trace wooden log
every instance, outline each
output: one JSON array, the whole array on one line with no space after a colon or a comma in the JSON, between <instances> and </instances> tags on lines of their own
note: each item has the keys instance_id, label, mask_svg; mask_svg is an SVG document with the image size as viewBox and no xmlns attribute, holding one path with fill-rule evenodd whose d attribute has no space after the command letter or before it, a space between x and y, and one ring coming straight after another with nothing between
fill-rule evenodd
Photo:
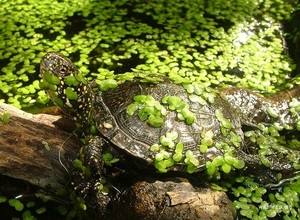
<instances>
[{"instance_id":1,"label":"wooden log","mask_svg":"<svg viewBox=\"0 0 300 220\"><path fill-rule=\"evenodd\" d=\"M236 211L232 203L223 191L215 191L209 188L198 188L194 186L185 178L170 178L172 179L161 180L145 179L147 180L137 182L131 186L123 193L119 195L120 199L116 200L112 209L106 217L106 219L122 219L126 220L133 219L157 219L166 220L170 219L177 220L185 219L198 220L205 220L209 219L218 220L233 220L236 216Z\"/></svg>"},{"instance_id":2,"label":"wooden log","mask_svg":"<svg viewBox=\"0 0 300 220\"><path fill-rule=\"evenodd\" d=\"M0 174L6 176L16 179L20 179L40 188L45 189L49 192L54 192L64 187L68 181L70 175L67 170L69 170L72 162L77 155L81 146L80 142L70 136L71 134L62 130L56 125L60 120L62 125L70 122L60 116L56 116L44 114L33 115L25 112L3 103L0 103L0 116L4 113L9 113L11 118L8 125L0 121Z\"/></svg>"}]
</instances>

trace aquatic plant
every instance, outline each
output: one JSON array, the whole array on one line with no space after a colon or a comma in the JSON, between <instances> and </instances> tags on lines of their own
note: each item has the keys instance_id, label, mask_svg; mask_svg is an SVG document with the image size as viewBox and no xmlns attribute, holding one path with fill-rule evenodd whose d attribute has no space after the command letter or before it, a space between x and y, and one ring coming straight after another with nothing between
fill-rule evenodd
<instances>
[{"instance_id":1,"label":"aquatic plant","mask_svg":"<svg viewBox=\"0 0 300 220\"><path fill-rule=\"evenodd\" d=\"M131 1L121 0L114 1L104 0L75 0L52 1L46 0L26 0L11 1L3 0L0 12L1 19L0 30L0 101L9 103L17 107L32 111L48 104L50 99L40 87L39 64L42 56L49 51L60 51L71 59L80 69L83 75L99 84L100 90L106 90L117 86L119 82L137 77L152 80L157 76L167 76L177 83L182 83L190 95L190 99L199 103L214 102L214 95L210 87L224 87L231 85L249 88L262 93L274 93L290 83L291 73L297 67L286 51L283 28L280 21L288 21L297 1L269 0L230 1L218 0L213 1L197 0L154 0L150 1L138 0ZM242 181L236 181L232 191L236 198L235 204L243 216L250 218L282 216L286 219L296 219L298 215L298 179L283 187L283 193L269 192L263 187L258 186L251 178L247 177ZM261 160L268 166L268 159L264 155L271 150L280 151L283 147L298 148L300 143L295 137L290 141L284 136L280 135L280 127L275 124L266 127L259 125L260 130L246 133L249 140L261 146ZM172 145L175 149L175 154L167 157L159 146L153 146L153 151L157 152L157 167L161 170L184 157L189 172L193 172L197 164L192 154L182 155L182 145L174 142L177 138L166 134L160 141L163 147ZM232 159L232 155L228 154L205 165L210 176L216 173L219 169L227 173L233 168L243 167L243 162ZM234 144L239 146L240 140L230 132L230 124L219 113L219 119L223 124L223 133L230 136ZM214 140L210 138L209 130L202 134L205 139L199 147L200 152L204 152ZM163 108L157 110L160 115L156 119L147 114L149 122L159 126ZM299 113L296 101L291 104L291 112ZM274 148L266 149L264 141L275 143ZM278 117L274 109L268 109L270 116ZM9 116L1 115L2 121L9 123ZM268 199L259 199L259 196L268 195ZM67 95L74 98L74 94L70 90ZM294 127L300 129L300 119ZM297 76L292 83L299 84ZM299 169L299 164L295 162L294 167ZM287 206L292 207L289 211L285 210ZM246 190L249 185L254 189ZM169 96L167 103L172 101ZM16 201L16 207L20 207ZM287 193L291 189L291 194Z\"/></svg>"},{"instance_id":2,"label":"aquatic plant","mask_svg":"<svg viewBox=\"0 0 300 220\"><path fill-rule=\"evenodd\" d=\"M51 3L47 0L37 2L20 0L15 2L3 1L1 10L2 22L0 26L0 42L1 78L0 82L1 100L23 108L35 107L49 102L48 97L39 89L38 66L39 62L44 53L55 50L62 52L76 62L83 74L97 81L105 88L102 84L131 78L140 74L167 75L177 82L186 82L195 81L204 86L225 86L232 83L237 85L267 92L274 92L281 85L287 82L290 73L295 67L292 61L285 52L282 28L278 20L288 19L293 8L293 2L287 3L279 0L275 2L252 0L246 4L242 1L235 1L230 3L219 0L212 3L201 0L172 2L156 0L146 4L142 1L74 1L57 1Z\"/></svg>"}]
</instances>

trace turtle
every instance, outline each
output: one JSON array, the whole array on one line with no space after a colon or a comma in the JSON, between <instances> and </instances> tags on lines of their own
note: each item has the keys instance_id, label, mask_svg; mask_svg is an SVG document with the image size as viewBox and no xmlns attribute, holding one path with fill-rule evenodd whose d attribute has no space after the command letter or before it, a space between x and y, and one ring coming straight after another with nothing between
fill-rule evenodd
<instances>
[{"instance_id":1,"label":"turtle","mask_svg":"<svg viewBox=\"0 0 300 220\"><path fill-rule=\"evenodd\" d=\"M270 165L265 166L258 154L259 150L256 145L248 146L244 133L245 127L261 130L261 126L275 125L289 127L294 127L298 116L291 109L292 97L299 97L299 88L295 87L290 91L276 94L276 98L265 98L249 90L232 87L228 88L214 89L202 87L196 82L178 84L164 76L155 82L141 80L137 77L131 80L125 80L103 91L97 86L88 82L72 61L57 52L49 52L41 59L40 70L43 80L43 87L48 93L52 101L81 128L87 140L85 145L82 149L83 164L90 169L94 178L101 179L104 165L102 156L103 146L108 145L121 154L125 154L135 162L144 166L155 167L157 171L163 173L169 171L192 173L206 171L208 176L213 176L222 173L227 174L234 170L244 170L249 168L260 173L262 167L267 167L267 170L285 170L289 173L294 172L293 163L286 156L290 151L286 150L275 155L271 154L264 155ZM261 175L265 178L265 173Z\"/></svg>"}]
</instances>

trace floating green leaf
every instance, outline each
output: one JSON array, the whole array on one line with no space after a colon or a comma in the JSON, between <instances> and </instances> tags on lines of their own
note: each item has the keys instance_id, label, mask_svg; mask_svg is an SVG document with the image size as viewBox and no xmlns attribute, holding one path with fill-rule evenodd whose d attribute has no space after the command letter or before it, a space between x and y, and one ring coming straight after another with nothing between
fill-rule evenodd
<instances>
[{"instance_id":1,"label":"floating green leaf","mask_svg":"<svg viewBox=\"0 0 300 220\"><path fill-rule=\"evenodd\" d=\"M160 150L160 145L158 144L153 144L152 146L151 144L150 150L154 152L156 152Z\"/></svg>"},{"instance_id":2,"label":"floating green leaf","mask_svg":"<svg viewBox=\"0 0 300 220\"><path fill-rule=\"evenodd\" d=\"M1 119L4 124L8 124L10 122L10 118L11 118L9 113L6 112L1 115Z\"/></svg>"},{"instance_id":3,"label":"floating green leaf","mask_svg":"<svg viewBox=\"0 0 300 220\"><path fill-rule=\"evenodd\" d=\"M100 83L100 90L103 91L107 91L108 89L112 89L117 87L118 86L118 82L116 80L112 79L108 79L103 81Z\"/></svg>"},{"instance_id":4,"label":"floating green leaf","mask_svg":"<svg viewBox=\"0 0 300 220\"><path fill-rule=\"evenodd\" d=\"M178 142L176 145L175 150L176 153L182 153L184 148L184 146L182 142Z\"/></svg>"},{"instance_id":5,"label":"floating green leaf","mask_svg":"<svg viewBox=\"0 0 300 220\"><path fill-rule=\"evenodd\" d=\"M167 138L169 138L174 141L175 140L178 138L178 133L175 131L170 131L172 132L167 132L166 135Z\"/></svg>"},{"instance_id":6,"label":"floating green leaf","mask_svg":"<svg viewBox=\"0 0 300 220\"><path fill-rule=\"evenodd\" d=\"M222 166L222 169L224 173L229 173L231 170L231 165L230 165L226 163L225 162Z\"/></svg>"},{"instance_id":7,"label":"floating green leaf","mask_svg":"<svg viewBox=\"0 0 300 220\"><path fill-rule=\"evenodd\" d=\"M203 144L201 144L199 148L200 152L203 154L205 154L207 152L208 146Z\"/></svg>"},{"instance_id":8,"label":"floating green leaf","mask_svg":"<svg viewBox=\"0 0 300 220\"><path fill-rule=\"evenodd\" d=\"M61 215L65 216L68 212L68 210L65 206L61 205L59 205L57 209Z\"/></svg>"},{"instance_id":9,"label":"floating green leaf","mask_svg":"<svg viewBox=\"0 0 300 220\"><path fill-rule=\"evenodd\" d=\"M148 120L149 124L157 128L162 126L164 122L164 119L162 117L158 116L150 115L148 118Z\"/></svg>"},{"instance_id":10,"label":"floating green leaf","mask_svg":"<svg viewBox=\"0 0 300 220\"><path fill-rule=\"evenodd\" d=\"M75 77L78 82L82 82L83 84L87 84L87 82L85 78L81 72L80 72L76 74L75 73ZM110 88L115 88L117 86L115 81L112 80L108 82Z\"/></svg>"},{"instance_id":11,"label":"floating green leaf","mask_svg":"<svg viewBox=\"0 0 300 220\"><path fill-rule=\"evenodd\" d=\"M16 199L10 199L8 202L10 206L14 207L17 211L22 211L24 207L23 203Z\"/></svg>"},{"instance_id":12,"label":"floating green leaf","mask_svg":"<svg viewBox=\"0 0 300 220\"><path fill-rule=\"evenodd\" d=\"M65 93L68 99L73 100L79 99L78 98L78 96L77 91L76 93L72 87L69 87L65 89Z\"/></svg>"},{"instance_id":13,"label":"floating green leaf","mask_svg":"<svg viewBox=\"0 0 300 220\"><path fill-rule=\"evenodd\" d=\"M106 153L102 155L102 157L104 161L105 165L110 166L112 166L112 164L118 162L119 160L120 159L115 157L110 153Z\"/></svg>"},{"instance_id":14,"label":"floating green leaf","mask_svg":"<svg viewBox=\"0 0 300 220\"><path fill-rule=\"evenodd\" d=\"M77 79L73 76L66 76L64 80L64 83L65 81L66 85L71 86L77 86L79 83Z\"/></svg>"},{"instance_id":15,"label":"floating green leaf","mask_svg":"<svg viewBox=\"0 0 300 220\"><path fill-rule=\"evenodd\" d=\"M44 80L50 84L55 85L59 85L61 83L59 77L55 76L51 73L49 72L45 72L43 76Z\"/></svg>"},{"instance_id":16,"label":"floating green leaf","mask_svg":"<svg viewBox=\"0 0 300 220\"><path fill-rule=\"evenodd\" d=\"M183 156L183 154L179 152L177 153L175 153L172 157L175 162L178 162L182 160Z\"/></svg>"},{"instance_id":17,"label":"floating green leaf","mask_svg":"<svg viewBox=\"0 0 300 220\"><path fill-rule=\"evenodd\" d=\"M268 106L267 109L268 114L272 117L277 118L280 116L278 114L272 107Z\"/></svg>"},{"instance_id":18,"label":"floating green leaf","mask_svg":"<svg viewBox=\"0 0 300 220\"><path fill-rule=\"evenodd\" d=\"M245 166L245 162L243 160L239 160L235 158L233 161L233 164L232 164L235 168L240 169L244 168Z\"/></svg>"},{"instance_id":19,"label":"floating green leaf","mask_svg":"<svg viewBox=\"0 0 300 220\"><path fill-rule=\"evenodd\" d=\"M29 207L34 207L35 206L35 202L33 201L31 201L27 203L26 206L26 207L31 208Z\"/></svg>"},{"instance_id":20,"label":"floating green leaf","mask_svg":"<svg viewBox=\"0 0 300 220\"><path fill-rule=\"evenodd\" d=\"M209 162L206 162L206 171L209 176L212 176L217 171L217 167L213 165L211 161L207 161Z\"/></svg>"},{"instance_id":21,"label":"floating green leaf","mask_svg":"<svg viewBox=\"0 0 300 220\"><path fill-rule=\"evenodd\" d=\"M4 196L0 196L0 203L6 202L7 200L8 199Z\"/></svg>"},{"instance_id":22,"label":"floating green leaf","mask_svg":"<svg viewBox=\"0 0 300 220\"><path fill-rule=\"evenodd\" d=\"M45 212L46 211L46 207L42 207L36 210L36 212L37 214L41 214Z\"/></svg>"}]
</instances>

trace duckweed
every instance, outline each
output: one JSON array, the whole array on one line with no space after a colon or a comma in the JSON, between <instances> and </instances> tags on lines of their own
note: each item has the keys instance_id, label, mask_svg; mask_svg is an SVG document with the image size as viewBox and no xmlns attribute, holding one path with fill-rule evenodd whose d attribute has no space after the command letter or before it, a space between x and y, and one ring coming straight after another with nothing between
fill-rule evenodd
<instances>
[{"instance_id":1,"label":"duckweed","mask_svg":"<svg viewBox=\"0 0 300 220\"><path fill-rule=\"evenodd\" d=\"M154 74L169 75L176 78L176 82L191 82L196 81L203 85L237 83L242 86L251 87L265 91L269 88L274 89L274 83L283 83L286 79L286 74L282 74L290 71L293 65L288 57L283 56L283 47L280 35L280 27L276 19L287 19L292 9L292 3L262 4L258 3L248 4L249 10L244 10L245 6L241 3L220 9L216 9L216 5L224 5L221 0L215 4L206 5L202 2L196 7L188 9L184 20L178 16L180 11L185 7L185 3L176 1L175 5L165 2L167 8L172 8L173 12L159 10L155 2L145 5L140 2L104 2L90 1L88 7L84 4L71 4L67 2L63 2L52 11L52 17L47 16L47 8L40 5L48 5L45 0L45 4L28 3L25 7L33 8L46 13L26 13L27 10L17 10L21 3L4 3L9 5L9 10L2 12L13 17L11 24L14 28L7 28L5 21L1 27L3 31L0 58L10 60L1 68L4 75L1 85L6 79L12 79L14 71L21 76L14 79L24 85L28 78L27 74L37 75L36 66L45 51L56 50L64 50L65 55L77 57L80 53L79 59L76 63L82 72L96 78L103 75L106 80L106 72L115 72L119 74L111 78L119 79L133 70ZM129 13L127 8L131 8L135 14L147 14L153 22L136 22L126 19ZM225 73L235 68L244 71L244 78ZM1 87L3 91L11 90L10 96L15 94L15 85L9 84L9 88ZM15 105L28 106L33 104L13 100ZM43 100L43 94L34 94L32 100ZM229 22L231 26L226 28L219 24L220 19L226 23ZM111 88L112 84L100 85L101 89ZM58 11L63 8L69 13L63 14ZM82 21L82 26L72 21ZM21 70L17 64L22 63ZM220 15L213 10L221 11ZM117 10L117 14L109 12ZM261 20L253 19L261 16ZM18 23L22 17L22 25ZM169 34L164 30L172 30ZM277 75L270 75L273 71ZM285 11L281 8L284 4ZM163 30L159 25L164 25ZM20 91L18 95L24 95ZM261 5L258 10L257 4Z\"/></svg>"},{"instance_id":2,"label":"duckweed","mask_svg":"<svg viewBox=\"0 0 300 220\"><path fill-rule=\"evenodd\" d=\"M81 160L77 159L76 158L73 162L73 165L75 169L80 171L85 175L89 177L91 177L91 175L92 175L90 170L82 164Z\"/></svg>"},{"instance_id":3,"label":"duckweed","mask_svg":"<svg viewBox=\"0 0 300 220\"><path fill-rule=\"evenodd\" d=\"M160 137L160 143L154 144L150 147L150 150L155 153L154 160L154 164L159 172L167 172L168 168L172 167L175 163L182 164L183 161L185 165L188 173L194 173L197 169L199 167L200 163L198 159L198 156L194 154L191 150L184 151L184 146L182 142L178 141L179 135L176 131L170 131Z\"/></svg>"},{"instance_id":4,"label":"duckweed","mask_svg":"<svg viewBox=\"0 0 300 220\"><path fill-rule=\"evenodd\" d=\"M51 148L48 143L49 142L43 141L41 142L47 151L50 151L51 149Z\"/></svg>"},{"instance_id":5,"label":"duckweed","mask_svg":"<svg viewBox=\"0 0 300 220\"><path fill-rule=\"evenodd\" d=\"M115 157L110 153L106 153L102 155L102 157L104 161L105 165L110 166L112 166L112 164L118 162L119 160L120 159Z\"/></svg>"},{"instance_id":6,"label":"duckweed","mask_svg":"<svg viewBox=\"0 0 300 220\"><path fill-rule=\"evenodd\" d=\"M300 104L299 100L295 99L297 98L292 98L291 102L289 102L289 104L290 112L291 112L293 116L298 116L300 112Z\"/></svg>"},{"instance_id":7,"label":"duckweed","mask_svg":"<svg viewBox=\"0 0 300 220\"><path fill-rule=\"evenodd\" d=\"M182 142L180 142L176 144L175 151L173 152L175 152L172 157L175 163L176 162L180 162L182 160L183 156L183 151L184 147Z\"/></svg>"},{"instance_id":8,"label":"duckweed","mask_svg":"<svg viewBox=\"0 0 300 220\"><path fill-rule=\"evenodd\" d=\"M216 109L215 112L215 114L221 124L222 127L226 129L231 129L233 128L231 122L229 121L230 120L224 117L222 112L220 111L222 110Z\"/></svg>"},{"instance_id":9,"label":"duckweed","mask_svg":"<svg viewBox=\"0 0 300 220\"><path fill-rule=\"evenodd\" d=\"M235 207L239 210L241 215L246 217L250 219L264 219L277 217L281 216L282 219L296 219L299 211L299 190L295 190L299 185L299 180L293 182L289 185L282 188L282 190L275 190L277 191L268 190L259 184L255 182L253 178L244 177L241 183L243 184L236 187L232 187L232 191L234 195L238 199L234 201Z\"/></svg>"},{"instance_id":10,"label":"duckweed","mask_svg":"<svg viewBox=\"0 0 300 220\"><path fill-rule=\"evenodd\" d=\"M65 77L64 82L67 84L65 85L72 86L76 86L80 83L79 82L75 76L70 75Z\"/></svg>"},{"instance_id":11,"label":"duckweed","mask_svg":"<svg viewBox=\"0 0 300 220\"><path fill-rule=\"evenodd\" d=\"M77 92L74 91L74 88L70 87L69 87L65 89L64 92L66 95L68 99L72 100L76 100L78 99L78 95Z\"/></svg>"},{"instance_id":12,"label":"duckweed","mask_svg":"<svg viewBox=\"0 0 300 220\"><path fill-rule=\"evenodd\" d=\"M207 152L208 148L208 146L204 144L201 144L199 147L199 149L200 153L205 154Z\"/></svg>"},{"instance_id":13,"label":"duckweed","mask_svg":"<svg viewBox=\"0 0 300 220\"><path fill-rule=\"evenodd\" d=\"M6 202L17 211L22 213L22 219L29 219L33 220L38 219L33 215L36 214L41 215L46 212L48 207L50 207L48 201L51 200L51 197L42 193L38 193L35 195L35 199L34 197L30 198L34 200L30 201L27 201L25 205L23 198L23 201L22 203L19 198L17 199L17 197L18 197L22 198L23 196L24 195L20 195L16 197L16 198L8 199L4 196L0 196L0 203L2 202ZM69 211L64 207L65 212L64 213L60 212L62 215L66 215ZM63 206L60 206L61 207L57 209L62 209ZM40 199L41 199L43 203L39 204L41 203ZM29 199L27 197L25 201ZM51 207L53 207L53 204L51 204Z\"/></svg>"},{"instance_id":14,"label":"duckweed","mask_svg":"<svg viewBox=\"0 0 300 220\"><path fill-rule=\"evenodd\" d=\"M0 203L6 202L7 200L8 199L4 196L0 196Z\"/></svg>"},{"instance_id":15,"label":"duckweed","mask_svg":"<svg viewBox=\"0 0 300 220\"><path fill-rule=\"evenodd\" d=\"M45 72L43 76L45 81L46 82L50 84L51 85L59 85L61 81L62 80L58 79L60 78L54 75L49 72Z\"/></svg>"},{"instance_id":16,"label":"duckweed","mask_svg":"<svg viewBox=\"0 0 300 220\"><path fill-rule=\"evenodd\" d=\"M193 102L196 102L202 105L208 104L207 103L201 96L197 95L189 95L189 100Z\"/></svg>"},{"instance_id":17,"label":"duckweed","mask_svg":"<svg viewBox=\"0 0 300 220\"><path fill-rule=\"evenodd\" d=\"M152 96L148 95L136 95L134 98L134 102L127 106L126 113L132 116L138 109L138 115L141 120L147 120L148 123L155 127L161 127L164 122L163 117L167 115L167 110L159 101L155 100ZM180 97L174 96L166 96L160 101L164 104L167 104L169 110L177 112L177 116L179 120L185 121L186 124L192 124L195 119L194 113L189 110L188 104L182 101Z\"/></svg>"},{"instance_id":18,"label":"duckweed","mask_svg":"<svg viewBox=\"0 0 300 220\"><path fill-rule=\"evenodd\" d=\"M167 168L172 167L174 165L174 161L170 158L162 160L155 160L154 165L157 170L162 173L163 173L167 172Z\"/></svg>"},{"instance_id":19,"label":"duckweed","mask_svg":"<svg viewBox=\"0 0 300 220\"><path fill-rule=\"evenodd\" d=\"M194 113L189 110L189 105L183 101L182 101L180 97L176 96L166 96L162 99L162 103L167 104L169 110L175 111L177 112L177 116L179 120L185 121L186 124L192 124L195 120L196 118Z\"/></svg>"},{"instance_id":20,"label":"duckweed","mask_svg":"<svg viewBox=\"0 0 300 220\"><path fill-rule=\"evenodd\" d=\"M16 211L22 211L24 207L24 204L20 201L17 199L10 199L8 202L10 206L14 207Z\"/></svg>"},{"instance_id":21,"label":"duckweed","mask_svg":"<svg viewBox=\"0 0 300 220\"><path fill-rule=\"evenodd\" d=\"M241 135L239 135L232 131L229 132L230 138L230 140L233 145L233 146L238 147L240 147L242 142L242 140L240 136ZM222 132L224 136L225 133L223 132ZM226 132L227 135L227 130Z\"/></svg>"},{"instance_id":22,"label":"duckweed","mask_svg":"<svg viewBox=\"0 0 300 220\"><path fill-rule=\"evenodd\" d=\"M42 207L36 210L36 212L37 214L41 214L45 212L46 211L46 207Z\"/></svg>"},{"instance_id":23,"label":"duckweed","mask_svg":"<svg viewBox=\"0 0 300 220\"><path fill-rule=\"evenodd\" d=\"M169 147L170 148L174 148L175 145L172 139L167 137L163 135L163 136L160 137L160 142L162 145L163 146Z\"/></svg>"},{"instance_id":24,"label":"duckweed","mask_svg":"<svg viewBox=\"0 0 300 220\"><path fill-rule=\"evenodd\" d=\"M268 106L267 109L268 114L272 117L277 118L280 116L278 114L272 107Z\"/></svg>"},{"instance_id":25,"label":"duckweed","mask_svg":"<svg viewBox=\"0 0 300 220\"><path fill-rule=\"evenodd\" d=\"M27 211L23 212L22 217L22 219L25 219L28 220L26 219L31 220L35 220L37 219L33 216L31 211L29 210L25 210Z\"/></svg>"},{"instance_id":26,"label":"duckweed","mask_svg":"<svg viewBox=\"0 0 300 220\"><path fill-rule=\"evenodd\" d=\"M185 157L184 162L187 166L187 172L190 173L194 173L199 165L199 161L195 155L194 155L192 151L188 150L187 150L185 154Z\"/></svg>"},{"instance_id":27,"label":"duckweed","mask_svg":"<svg viewBox=\"0 0 300 220\"><path fill-rule=\"evenodd\" d=\"M154 160L154 165L158 171L163 173L167 172L168 168L173 166L175 162L179 162L182 160L183 156L183 151L184 147L182 143L183 142L178 142L176 145L175 142L178 138L178 133L175 131L170 131L160 137L160 143L154 144L150 147L150 150L155 153ZM169 149L172 149L172 153L170 153Z\"/></svg>"},{"instance_id":28,"label":"duckweed","mask_svg":"<svg viewBox=\"0 0 300 220\"><path fill-rule=\"evenodd\" d=\"M107 91L105 90L116 88L118 86L118 82L116 80L112 79L108 79L106 80L102 80L100 83L97 79L96 82L99 83L99 87L101 91Z\"/></svg>"},{"instance_id":29,"label":"duckweed","mask_svg":"<svg viewBox=\"0 0 300 220\"><path fill-rule=\"evenodd\" d=\"M155 100L152 96L148 95L137 95L133 98L134 102L128 105L126 110L127 114L131 116L138 110L138 115L141 120L146 121L151 125L155 127L160 127L162 126L164 122L163 117L167 115L167 111L165 107L161 105L159 101Z\"/></svg>"},{"instance_id":30,"label":"duckweed","mask_svg":"<svg viewBox=\"0 0 300 220\"><path fill-rule=\"evenodd\" d=\"M9 113L6 112L1 115L1 119L4 124L8 124L10 121L11 117Z\"/></svg>"},{"instance_id":31,"label":"duckweed","mask_svg":"<svg viewBox=\"0 0 300 220\"><path fill-rule=\"evenodd\" d=\"M202 137L200 144L201 142L199 149L202 154L205 154L209 146L210 148L213 144L213 133L210 129L209 131L203 132L201 134L201 139Z\"/></svg>"},{"instance_id":32,"label":"duckweed","mask_svg":"<svg viewBox=\"0 0 300 220\"><path fill-rule=\"evenodd\" d=\"M233 126L229 119L225 118L222 113L221 110L217 109L215 110L215 114L217 118L220 123L221 127L221 132L224 137L225 137L229 136L230 138L231 143L236 147L239 147L241 143L242 139L241 139L240 135L236 134L232 129L233 129Z\"/></svg>"},{"instance_id":33,"label":"duckweed","mask_svg":"<svg viewBox=\"0 0 300 220\"><path fill-rule=\"evenodd\" d=\"M240 160L232 155L232 153L230 150L226 150L228 151L222 156L221 155L216 157L211 161L207 161L206 164L206 172L209 176L213 176L217 174L220 170L224 173L227 174L231 172L232 170L237 169L243 169L245 166L245 162L242 160Z\"/></svg>"},{"instance_id":34,"label":"duckweed","mask_svg":"<svg viewBox=\"0 0 300 220\"><path fill-rule=\"evenodd\" d=\"M146 4L142 1L91 1L81 4L77 1L62 1L51 8L51 16L49 16L48 0L42 0L38 2L28 1L25 6L19 1L4 1L2 7L2 17L0 43L1 76L0 83L1 100L21 108L26 108L41 104L46 105L50 99L40 89L47 87L54 91L58 79L48 76L38 87L29 80L38 78L37 66L45 52L56 50L64 50L65 55L74 60L81 70L90 80L95 78L101 90L113 89L121 80L129 80L137 76L137 72L142 72L142 79L149 74L169 77L176 83L204 85L199 88L187 86L190 100L202 104L213 103L215 97L206 89L212 86L221 86L235 85L260 91L273 93L289 80L295 65L286 54L282 38L281 21L289 18L296 1L269 0L245 2L240 0L232 2L230 6L222 1L197 1L197 7L186 7L186 2L177 0L171 1L163 1L164 7L151 0ZM251 219L261 219L272 218L276 213L286 219L297 219L299 211L295 202L288 205L275 197L268 202L260 201L257 196L238 198L241 214ZM293 126L288 124L265 126L258 131L249 131L245 134L253 142L258 144L261 149L260 153L266 157L266 146L270 146L272 153L280 152L291 145L283 136L279 136L279 126L290 131L294 126L299 130L299 119ZM171 159L182 161L183 146L179 145L173 139L175 152L161 167L163 169L172 163ZM232 143L237 147L240 142L237 135L230 132L230 120L222 123L222 133L226 136L230 135ZM293 98L290 104L290 113L298 117L300 106L297 99ZM162 117L149 114L147 120L155 126L162 124ZM199 146L200 153L205 153L211 140ZM179 112L177 117L193 124L193 116L187 118ZM289 160L296 161L294 167L298 166L297 155L287 155ZM222 165L215 167L209 165L211 173L218 172ZM65 82L70 86L77 83L75 79L70 78ZM147 108L146 112L141 111L140 116L144 119L151 110ZM131 106L130 115L139 109L135 106ZM277 113L269 109L269 115L277 117ZM231 158L223 158L226 163L232 164ZM257 210L255 204L260 204L263 210ZM74 21L82 21L83 25L77 25ZM144 19L140 15L147 15L149 19ZM298 193L299 184L293 190ZM249 200L254 200L255 205L250 204ZM75 98L71 91L70 98ZM135 12L129 17L130 11ZM221 122L225 117L220 117ZM195 163L192 158L191 164ZM190 114L187 110L186 116Z\"/></svg>"},{"instance_id":35,"label":"duckweed","mask_svg":"<svg viewBox=\"0 0 300 220\"><path fill-rule=\"evenodd\" d=\"M33 207L37 204L33 201L29 201L31 202L27 202L26 205L27 208Z\"/></svg>"}]
</instances>

